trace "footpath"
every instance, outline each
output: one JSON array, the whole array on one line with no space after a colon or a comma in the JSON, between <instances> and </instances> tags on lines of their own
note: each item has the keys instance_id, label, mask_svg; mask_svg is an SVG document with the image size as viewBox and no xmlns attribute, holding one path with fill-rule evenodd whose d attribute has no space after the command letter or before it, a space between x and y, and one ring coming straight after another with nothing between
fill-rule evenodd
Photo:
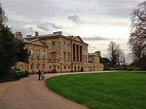
<instances>
[{"instance_id":1,"label":"footpath","mask_svg":"<svg viewBox=\"0 0 146 109\"><path fill-rule=\"evenodd\" d=\"M45 85L45 80L41 81L37 81L38 75L30 75L30 76L19 80L10 82L0 83L0 109L90 109L86 107L64 98L61 96L54 93L48 89ZM61 75L72 74L78 74L76 73L56 73L54 74L45 74L45 79L49 78L50 77ZM82 71L81 73L83 73ZM85 73L87 73L86 71Z\"/></svg>"}]
</instances>

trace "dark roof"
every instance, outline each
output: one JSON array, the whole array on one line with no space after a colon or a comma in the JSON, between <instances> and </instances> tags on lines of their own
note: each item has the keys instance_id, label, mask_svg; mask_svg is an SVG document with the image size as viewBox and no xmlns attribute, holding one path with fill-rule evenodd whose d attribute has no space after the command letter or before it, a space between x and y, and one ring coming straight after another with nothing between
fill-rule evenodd
<instances>
[{"instance_id":1,"label":"dark roof","mask_svg":"<svg viewBox=\"0 0 146 109\"><path fill-rule=\"evenodd\" d=\"M23 37L23 40L28 43L30 43L37 40L41 39L52 38L58 38L62 37L66 38L70 40L76 40L74 39L79 38L84 44L84 41L79 37L81 36L72 36L74 35L69 36L65 36L59 33L54 33L56 34L49 34L43 35L33 36ZM87 44L86 42L85 44Z\"/></svg>"},{"instance_id":2,"label":"dark roof","mask_svg":"<svg viewBox=\"0 0 146 109\"><path fill-rule=\"evenodd\" d=\"M88 55L96 55L93 53L88 53Z\"/></svg>"},{"instance_id":3,"label":"dark roof","mask_svg":"<svg viewBox=\"0 0 146 109\"><path fill-rule=\"evenodd\" d=\"M73 39L77 37L78 36L67 36L68 38Z\"/></svg>"},{"instance_id":4,"label":"dark roof","mask_svg":"<svg viewBox=\"0 0 146 109\"><path fill-rule=\"evenodd\" d=\"M96 51L93 53L88 53L88 55L91 55L89 56L94 55L100 55L102 53L100 51Z\"/></svg>"},{"instance_id":5,"label":"dark roof","mask_svg":"<svg viewBox=\"0 0 146 109\"><path fill-rule=\"evenodd\" d=\"M35 36L25 37L25 39L30 40L28 39L32 40L31 39L41 38L45 38L59 36L57 37L61 36L57 34L45 34L47 35L43 35Z\"/></svg>"}]
</instances>

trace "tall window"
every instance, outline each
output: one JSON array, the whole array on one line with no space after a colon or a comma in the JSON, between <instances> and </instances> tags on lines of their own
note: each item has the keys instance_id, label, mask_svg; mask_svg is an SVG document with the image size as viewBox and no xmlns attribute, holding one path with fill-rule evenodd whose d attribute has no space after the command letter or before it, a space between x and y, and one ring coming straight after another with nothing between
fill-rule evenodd
<instances>
[{"instance_id":1,"label":"tall window","mask_svg":"<svg viewBox=\"0 0 146 109\"><path fill-rule=\"evenodd\" d=\"M45 64L42 64L42 68L44 71L45 67Z\"/></svg>"},{"instance_id":2,"label":"tall window","mask_svg":"<svg viewBox=\"0 0 146 109\"><path fill-rule=\"evenodd\" d=\"M32 63L30 67L31 67L31 70L35 69L34 68L34 64Z\"/></svg>"},{"instance_id":3,"label":"tall window","mask_svg":"<svg viewBox=\"0 0 146 109\"><path fill-rule=\"evenodd\" d=\"M64 62L66 59L66 52L63 52L64 56Z\"/></svg>"},{"instance_id":4,"label":"tall window","mask_svg":"<svg viewBox=\"0 0 146 109\"><path fill-rule=\"evenodd\" d=\"M55 46L56 45L55 41L52 41L52 46Z\"/></svg>"},{"instance_id":5,"label":"tall window","mask_svg":"<svg viewBox=\"0 0 146 109\"><path fill-rule=\"evenodd\" d=\"M42 58L45 59L45 51L43 51L42 54Z\"/></svg>"},{"instance_id":6,"label":"tall window","mask_svg":"<svg viewBox=\"0 0 146 109\"><path fill-rule=\"evenodd\" d=\"M34 56L34 50L32 48L30 52L32 53L30 55L32 59Z\"/></svg>"},{"instance_id":7,"label":"tall window","mask_svg":"<svg viewBox=\"0 0 146 109\"><path fill-rule=\"evenodd\" d=\"M49 66L49 69L52 70L52 66Z\"/></svg>"},{"instance_id":8,"label":"tall window","mask_svg":"<svg viewBox=\"0 0 146 109\"><path fill-rule=\"evenodd\" d=\"M38 62L37 67L38 70L40 68L40 64Z\"/></svg>"},{"instance_id":9,"label":"tall window","mask_svg":"<svg viewBox=\"0 0 146 109\"><path fill-rule=\"evenodd\" d=\"M70 52L68 52L68 61L70 61Z\"/></svg>"},{"instance_id":10,"label":"tall window","mask_svg":"<svg viewBox=\"0 0 146 109\"><path fill-rule=\"evenodd\" d=\"M40 50L38 50L37 53L37 59L40 59Z\"/></svg>"}]
</instances>

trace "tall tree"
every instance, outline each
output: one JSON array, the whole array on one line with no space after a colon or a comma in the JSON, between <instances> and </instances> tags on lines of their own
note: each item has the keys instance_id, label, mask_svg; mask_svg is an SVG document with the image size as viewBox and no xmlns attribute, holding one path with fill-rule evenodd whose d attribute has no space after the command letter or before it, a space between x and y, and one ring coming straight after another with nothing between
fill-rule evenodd
<instances>
[{"instance_id":1,"label":"tall tree","mask_svg":"<svg viewBox=\"0 0 146 109\"><path fill-rule=\"evenodd\" d=\"M24 45L23 42L22 42L16 38L14 36L11 31L8 27L8 26L5 25L6 19L7 19L4 13L4 11L1 6L1 3L0 6L0 74L6 73L10 73L11 71L11 67L15 65L16 63L16 62L25 60L26 62L27 58L27 55L24 59L24 57L22 57L22 54L26 55L28 51L23 49Z\"/></svg>"},{"instance_id":2,"label":"tall tree","mask_svg":"<svg viewBox=\"0 0 146 109\"><path fill-rule=\"evenodd\" d=\"M136 7L131 14L131 31L129 39L129 43L131 48L132 54L131 52L133 63L132 61L132 65L137 66L135 67L140 67L142 69L146 69L146 1L144 1L140 3L137 5L137 9Z\"/></svg>"},{"instance_id":3,"label":"tall tree","mask_svg":"<svg viewBox=\"0 0 146 109\"><path fill-rule=\"evenodd\" d=\"M124 54L123 50L120 49L119 58L119 64L121 65L125 65L126 61L125 63L126 60L125 59L125 52Z\"/></svg>"},{"instance_id":4,"label":"tall tree","mask_svg":"<svg viewBox=\"0 0 146 109\"><path fill-rule=\"evenodd\" d=\"M111 67L113 67L114 68L116 64L119 64L120 50L119 44L114 43L116 42L111 41L108 48L109 56L111 63Z\"/></svg>"}]
</instances>

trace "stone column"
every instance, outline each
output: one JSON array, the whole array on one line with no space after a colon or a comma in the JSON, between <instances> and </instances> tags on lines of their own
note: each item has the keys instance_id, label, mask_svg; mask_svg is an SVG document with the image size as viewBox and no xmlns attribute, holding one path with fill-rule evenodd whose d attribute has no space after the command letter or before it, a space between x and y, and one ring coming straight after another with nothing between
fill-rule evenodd
<instances>
[{"instance_id":1,"label":"stone column","mask_svg":"<svg viewBox=\"0 0 146 109\"><path fill-rule=\"evenodd\" d=\"M72 62L75 62L75 44L73 44L72 48L73 46L72 57Z\"/></svg>"},{"instance_id":2,"label":"stone column","mask_svg":"<svg viewBox=\"0 0 146 109\"><path fill-rule=\"evenodd\" d=\"M75 43L75 62L77 62L77 45Z\"/></svg>"},{"instance_id":3,"label":"stone column","mask_svg":"<svg viewBox=\"0 0 146 109\"><path fill-rule=\"evenodd\" d=\"M80 46L78 44L78 62L80 62Z\"/></svg>"},{"instance_id":4,"label":"stone column","mask_svg":"<svg viewBox=\"0 0 146 109\"><path fill-rule=\"evenodd\" d=\"M76 57L76 62L78 62L78 45L76 45L76 56L75 59Z\"/></svg>"},{"instance_id":5,"label":"stone column","mask_svg":"<svg viewBox=\"0 0 146 109\"><path fill-rule=\"evenodd\" d=\"M82 46L80 46L80 62L82 62Z\"/></svg>"}]
</instances>

